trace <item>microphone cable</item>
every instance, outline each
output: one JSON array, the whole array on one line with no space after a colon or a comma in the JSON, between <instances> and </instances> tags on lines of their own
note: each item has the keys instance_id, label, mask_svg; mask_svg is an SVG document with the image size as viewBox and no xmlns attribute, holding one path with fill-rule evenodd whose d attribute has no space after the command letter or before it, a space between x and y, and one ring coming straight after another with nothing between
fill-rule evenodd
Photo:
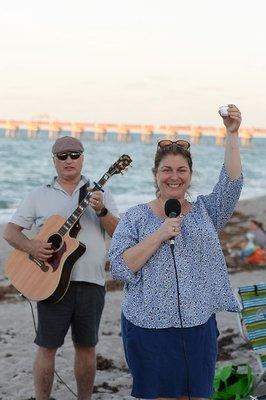
<instances>
[{"instance_id":1,"label":"microphone cable","mask_svg":"<svg viewBox=\"0 0 266 400\"><path fill-rule=\"evenodd\" d=\"M73 395L73 396L77 398L78 397L77 395L70 387L60 376L54 368L54 373L58 379ZM37 334L37 329L35 317L33 307L31 301L27 298L21 294L19 295L21 296L28 301L29 305L30 305L32 317L34 328L35 333Z\"/></svg>"},{"instance_id":2,"label":"microphone cable","mask_svg":"<svg viewBox=\"0 0 266 400\"><path fill-rule=\"evenodd\" d=\"M187 370L187 395L189 400L191 400L190 391L190 386L189 367L188 359L187 355L185 342L183 332L183 325L181 311L180 295L179 288L179 283L177 271L177 267L174 252L174 243L170 243L171 254L172 254L174 265L175 274L176 280L177 294L178 312L180 321L181 331L181 336L183 352L185 360L185 362Z\"/></svg>"}]
</instances>

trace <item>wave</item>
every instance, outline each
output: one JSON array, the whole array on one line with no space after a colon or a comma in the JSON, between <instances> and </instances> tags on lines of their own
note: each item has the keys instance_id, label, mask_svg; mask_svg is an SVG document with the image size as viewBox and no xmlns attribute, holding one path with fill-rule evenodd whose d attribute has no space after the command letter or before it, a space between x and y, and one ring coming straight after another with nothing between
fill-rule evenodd
<instances>
[{"instance_id":1,"label":"wave","mask_svg":"<svg viewBox=\"0 0 266 400\"><path fill-rule=\"evenodd\" d=\"M10 207L10 202L5 200L0 200L0 209L9 209Z\"/></svg>"},{"instance_id":2,"label":"wave","mask_svg":"<svg viewBox=\"0 0 266 400\"><path fill-rule=\"evenodd\" d=\"M143 144L138 141L133 140L129 143L120 143L110 139L102 143L84 139L85 155L83 170L84 175L88 176L93 180L98 180L110 165L122 154L129 154L133 160L132 166L124 176L114 175L107 184L113 194L120 212L125 212L128 208L137 204L149 201L155 197L155 192L153 184L152 168L156 146L155 137L152 144ZM7 222L14 210L23 198L34 188L39 185L49 183L55 172L51 157L51 142L46 138L31 140L19 137L15 140L2 138L0 134L0 178L1 182L0 205L0 221ZM203 137L200 145L192 145L191 150L193 161L193 176L190 190L191 200L195 200L198 194L206 194L210 192L217 180L224 157L224 148L213 145L213 140L207 137ZM266 139L254 139L253 147L249 149L241 149L244 175L244 185L241 196L241 200L259 197L266 194L265 182L266 178L265 161ZM6 154L10 155L8 164L6 160Z\"/></svg>"}]
</instances>

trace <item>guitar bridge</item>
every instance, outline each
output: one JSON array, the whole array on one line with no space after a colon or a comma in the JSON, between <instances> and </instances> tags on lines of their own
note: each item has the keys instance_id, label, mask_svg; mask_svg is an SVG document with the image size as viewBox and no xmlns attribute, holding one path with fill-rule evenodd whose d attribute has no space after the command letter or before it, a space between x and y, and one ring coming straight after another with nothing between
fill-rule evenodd
<instances>
[{"instance_id":1,"label":"guitar bridge","mask_svg":"<svg viewBox=\"0 0 266 400\"><path fill-rule=\"evenodd\" d=\"M29 259L34 262L35 262L36 265L44 272L48 271L49 269L49 268L45 263L45 262L40 260L36 258L31 255L29 255Z\"/></svg>"}]
</instances>

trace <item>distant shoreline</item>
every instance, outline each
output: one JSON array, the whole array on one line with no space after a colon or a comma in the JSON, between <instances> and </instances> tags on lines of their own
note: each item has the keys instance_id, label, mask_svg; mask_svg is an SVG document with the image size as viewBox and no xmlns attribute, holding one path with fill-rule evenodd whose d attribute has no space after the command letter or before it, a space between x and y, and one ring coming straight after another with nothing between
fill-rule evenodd
<instances>
[{"instance_id":1,"label":"distant shoreline","mask_svg":"<svg viewBox=\"0 0 266 400\"><path fill-rule=\"evenodd\" d=\"M252 213L260 212L260 210L254 211L253 209L253 205L254 203L259 204L259 209L263 206L264 201L265 203L265 210L264 210L266 213L266 192L265 195L262 195L255 197L250 198L242 199L238 202L237 208L240 211L248 214ZM0 208L0 226L6 224L9 220L15 210L9 209L5 209L7 210L6 219L4 215L4 212L5 208ZM125 212L121 212L121 216L123 213ZM265 222L266 224L266 219Z\"/></svg>"},{"instance_id":2,"label":"distant shoreline","mask_svg":"<svg viewBox=\"0 0 266 400\"><path fill-rule=\"evenodd\" d=\"M266 228L266 195L265 195L257 197L243 200L240 200L237 206L236 211L242 212L244 214L252 217L263 223L263 224Z\"/></svg>"}]
</instances>

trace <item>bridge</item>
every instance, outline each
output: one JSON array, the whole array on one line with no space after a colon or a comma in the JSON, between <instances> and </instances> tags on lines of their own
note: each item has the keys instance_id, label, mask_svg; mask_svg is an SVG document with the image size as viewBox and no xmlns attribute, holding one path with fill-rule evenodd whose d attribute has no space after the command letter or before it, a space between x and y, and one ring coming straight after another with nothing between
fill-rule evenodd
<instances>
[{"instance_id":1,"label":"bridge","mask_svg":"<svg viewBox=\"0 0 266 400\"><path fill-rule=\"evenodd\" d=\"M214 136L217 145L223 145L225 140L226 132L225 128L221 127L205 126L177 125L155 125L133 124L97 123L60 121L42 120L0 120L0 128L4 129L5 137L12 138L17 138L22 130L27 130L27 137L33 139L37 137L40 131L46 131L49 138L54 140L61 135L62 131L70 131L72 136L81 139L88 134L93 134L94 140L104 142L107 138L108 132L116 133L117 140L120 142L129 142L131 139L131 133L139 134L141 142L146 143L150 143L154 134L164 135L168 139L174 139L180 134L189 135L191 143L198 144L202 136ZM243 146L250 146L253 137L266 137L266 129L252 128L241 128L240 133L240 139Z\"/></svg>"}]
</instances>

